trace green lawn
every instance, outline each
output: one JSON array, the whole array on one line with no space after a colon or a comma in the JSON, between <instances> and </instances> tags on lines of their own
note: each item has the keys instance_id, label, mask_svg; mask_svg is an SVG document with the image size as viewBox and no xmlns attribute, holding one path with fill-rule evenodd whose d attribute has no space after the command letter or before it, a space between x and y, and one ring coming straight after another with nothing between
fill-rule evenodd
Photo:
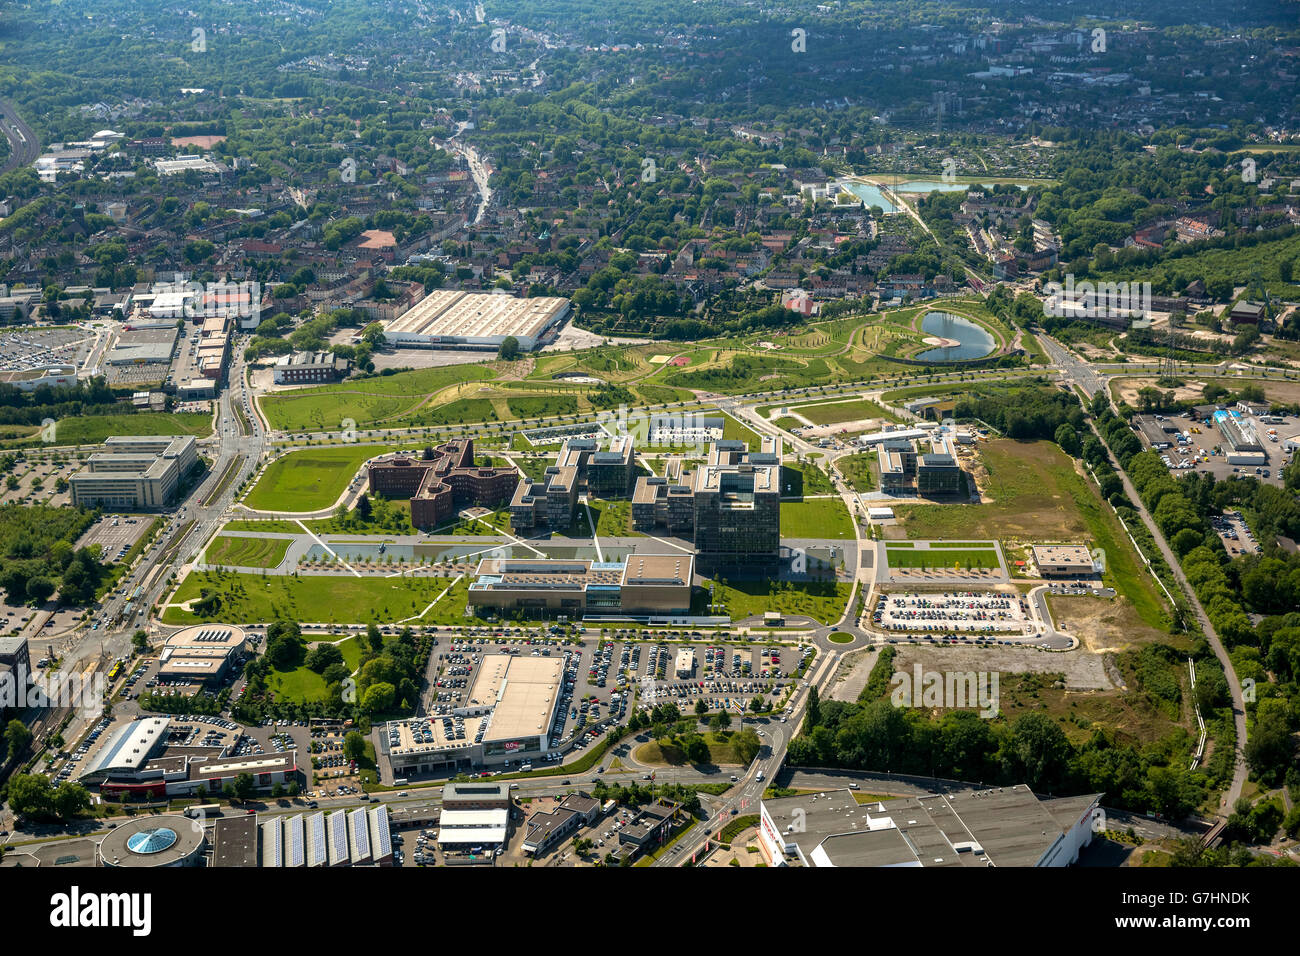
<instances>
[{"instance_id":1,"label":"green lawn","mask_svg":"<svg viewBox=\"0 0 1300 956\"><path fill-rule=\"evenodd\" d=\"M821 467L811 462L783 464L781 474L781 493L783 497L807 495L817 495L834 493L834 488L829 477Z\"/></svg>"},{"instance_id":2,"label":"green lawn","mask_svg":"<svg viewBox=\"0 0 1300 956\"><path fill-rule=\"evenodd\" d=\"M875 468L877 456L871 453L859 453L845 456L836 460L836 465L847 483L857 492L869 492L876 488Z\"/></svg>"},{"instance_id":3,"label":"green lawn","mask_svg":"<svg viewBox=\"0 0 1300 956\"><path fill-rule=\"evenodd\" d=\"M869 419L882 419L892 422L898 421L897 417L874 402L864 399L819 404L790 406L790 410L818 425L824 425Z\"/></svg>"},{"instance_id":4,"label":"green lawn","mask_svg":"<svg viewBox=\"0 0 1300 956\"><path fill-rule=\"evenodd\" d=\"M761 615L768 611L777 611L788 616L798 615L811 617L825 624L835 623L842 615L852 588L851 584L825 581L779 582L774 580L750 581L715 580L711 582L706 579L706 589L702 604L707 602L707 585L712 583L714 601L725 606L727 614L734 620Z\"/></svg>"},{"instance_id":5,"label":"green lawn","mask_svg":"<svg viewBox=\"0 0 1300 956\"><path fill-rule=\"evenodd\" d=\"M491 370L481 365L456 365L417 370L276 394L260 398L262 409L273 428L292 431L317 431L338 428L345 419L352 419L356 427L363 429L381 421L411 413L431 395L458 383L491 378Z\"/></svg>"},{"instance_id":6,"label":"green lawn","mask_svg":"<svg viewBox=\"0 0 1300 956\"><path fill-rule=\"evenodd\" d=\"M324 623L391 623L420 614L448 585L451 579L425 576L388 577L370 574L359 578L346 574L314 575L269 575L238 573L194 572L185 579L170 603L178 604L201 597L202 588L218 594L220 601L204 616L176 607L167 607L162 620L173 625L213 621L258 622L281 618ZM417 624L457 624L463 622L469 578L462 578Z\"/></svg>"},{"instance_id":7,"label":"green lawn","mask_svg":"<svg viewBox=\"0 0 1300 956\"><path fill-rule=\"evenodd\" d=\"M287 539L242 537L225 535L221 535L213 540L206 553L204 559L208 564L226 567L248 567L271 568L278 566L284 558L291 541Z\"/></svg>"},{"instance_id":8,"label":"green lawn","mask_svg":"<svg viewBox=\"0 0 1300 956\"><path fill-rule=\"evenodd\" d=\"M190 413L142 412L135 414L83 416L68 417L59 421L56 428L56 439L59 444L93 444L102 442L108 437L118 435L191 435L204 438L212 433L212 415L205 413Z\"/></svg>"},{"instance_id":9,"label":"green lawn","mask_svg":"<svg viewBox=\"0 0 1300 956\"><path fill-rule=\"evenodd\" d=\"M796 502L786 501L781 502L780 533L782 538L805 538L856 539L851 517L840 497L810 499Z\"/></svg>"},{"instance_id":10,"label":"green lawn","mask_svg":"<svg viewBox=\"0 0 1300 956\"><path fill-rule=\"evenodd\" d=\"M331 507L343 493L363 462L384 452L385 448L370 444L307 449L283 455L271 464L243 502L255 510L298 512L309 512Z\"/></svg>"},{"instance_id":11,"label":"green lawn","mask_svg":"<svg viewBox=\"0 0 1300 956\"><path fill-rule=\"evenodd\" d=\"M996 569L1000 567L996 551L991 548L969 548L935 547L927 549L886 545L887 555L891 567L902 568L985 568Z\"/></svg>"}]
</instances>

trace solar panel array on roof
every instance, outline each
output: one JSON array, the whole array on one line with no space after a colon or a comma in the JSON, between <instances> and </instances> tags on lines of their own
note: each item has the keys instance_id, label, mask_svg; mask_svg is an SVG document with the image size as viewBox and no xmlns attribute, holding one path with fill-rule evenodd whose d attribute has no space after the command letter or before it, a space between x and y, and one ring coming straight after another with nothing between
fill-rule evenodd
<instances>
[{"instance_id":1,"label":"solar panel array on roof","mask_svg":"<svg viewBox=\"0 0 1300 956\"><path fill-rule=\"evenodd\" d=\"M301 867L305 865L305 849L303 819L301 815L288 819L284 824L286 832L285 837L286 851L285 864L289 867Z\"/></svg>"},{"instance_id":2,"label":"solar panel array on roof","mask_svg":"<svg viewBox=\"0 0 1300 956\"><path fill-rule=\"evenodd\" d=\"M305 821L305 838L307 854L307 867L313 867L322 866L328 864L328 855L326 843L326 830L324 814L319 812L307 817Z\"/></svg>"},{"instance_id":3,"label":"solar panel array on roof","mask_svg":"<svg viewBox=\"0 0 1300 956\"><path fill-rule=\"evenodd\" d=\"M367 817L365 808L359 808L349 813L349 828L351 859L354 864L367 861L371 858L371 851Z\"/></svg>"},{"instance_id":4,"label":"solar panel array on roof","mask_svg":"<svg viewBox=\"0 0 1300 956\"><path fill-rule=\"evenodd\" d=\"M283 835L280 819L273 819L262 824L263 847L262 864L263 868L278 868L283 866L284 860Z\"/></svg>"},{"instance_id":5,"label":"solar panel array on roof","mask_svg":"<svg viewBox=\"0 0 1300 956\"><path fill-rule=\"evenodd\" d=\"M347 865L350 859L348 842L347 811L339 810L327 817L327 833L329 866Z\"/></svg>"},{"instance_id":6,"label":"solar panel array on roof","mask_svg":"<svg viewBox=\"0 0 1300 956\"><path fill-rule=\"evenodd\" d=\"M382 805L371 810L370 817L370 826L375 860L379 861L392 857L392 846L390 824L387 807Z\"/></svg>"}]
</instances>

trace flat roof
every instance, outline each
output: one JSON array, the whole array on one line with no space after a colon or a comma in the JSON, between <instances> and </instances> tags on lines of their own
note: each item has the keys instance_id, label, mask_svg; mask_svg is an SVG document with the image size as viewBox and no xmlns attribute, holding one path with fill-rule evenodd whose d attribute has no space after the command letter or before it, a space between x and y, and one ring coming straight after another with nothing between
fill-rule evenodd
<instances>
[{"instance_id":1,"label":"flat roof","mask_svg":"<svg viewBox=\"0 0 1300 956\"><path fill-rule=\"evenodd\" d=\"M1092 567L1093 563L1091 554L1086 547L1079 545L1047 545L1043 546L1033 546L1032 551L1034 560L1036 564L1065 565L1075 565Z\"/></svg>"},{"instance_id":2,"label":"flat roof","mask_svg":"<svg viewBox=\"0 0 1300 956\"><path fill-rule=\"evenodd\" d=\"M521 737L545 734L549 728L558 698L564 670L563 658L556 657L515 657L507 655L486 655L468 697L481 703L496 702L484 741L512 740Z\"/></svg>"},{"instance_id":3,"label":"flat roof","mask_svg":"<svg viewBox=\"0 0 1300 956\"><path fill-rule=\"evenodd\" d=\"M400 316L386 324L385 334L389 336L418 336L456 338L537 337L569 304L567 299L556 297L519 298L514 296L489 293L471 293L452 290L436 290L423 298Z\"/></svg>"},{"instance_id":4,"label":"flat roof","mask_svg":"<svg viewBox=\"0 0 1300 956\"><path fill-rule=\"evenodd\" d=\"M256 815L241 814L237 816L217 818L214 823L213 848L213 867L256 867L258 863L258 826Z\"/></svg>"}]
</instances>

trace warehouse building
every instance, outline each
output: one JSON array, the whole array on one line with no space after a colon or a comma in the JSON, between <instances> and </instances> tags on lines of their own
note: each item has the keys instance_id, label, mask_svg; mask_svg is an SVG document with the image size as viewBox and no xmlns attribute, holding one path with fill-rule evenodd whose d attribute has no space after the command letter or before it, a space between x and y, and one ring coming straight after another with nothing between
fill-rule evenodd
<instances>
[{"instance_id":1,"label":"warehouse building","mask_svg":"<svg viewBox=\"0 0 1300 956\"><path fill-rule=\"evenodd\" d=\"M381 750L388 755L395 776L524 761L544 753L560 696L564 667L562 657L515 657L503 654L486 656L480 665L464 704L453 709L452 714L418 717L389 722L380 738ZM449 807L444 793L443 812Z\"/></svg>"},{"instance_id":2,"label":"warehouse building","mask_svg":"<svg viewBox=\"0 0 1300 956\"><path fill-rule=\"evenodd\" d=\"M437 290L426 296L397 318L385 323L385 341L396 347L497 350L508 337L515 337L521 351L531 351L539 347L549 334L557 330L571 312L568 299L553 297L519 298L505 294L471 293L454 290Z\"/></svg>"},{"instance_id":3,"label":"warehouse building","mask_svg":"<svg viewBox=\"0 0 1300 956\"><path fill-rule=\"evenodd\" d=\"M174 503L180 485L198 461L196 438L188 436L111 436L104 443L105 451L91 455L85 468L70 478L73 506L78 507L105 506L133 510L160 509Z\"/></svg>"},{"instance_id":4,"label":"warehouse building","mask_svg":"<svg viewBox=\"0 0 1300 956\"><path fill-rule=\"evenodd\" d=\"M1039 800L1026 785L979 790L969 790L859 804L850 789L760 801L759 849L767 865L826 867L1062 867L1077 862L1080 850L1091 843L1093 818L1102 794Z\"/></svg>"},{"instance_id":5,"label":"warehouse building","mask_svg":"<svg viewBox=\"0 0 1300 956\"><path fill-rule=\"evenodd\" d=\"M105 358L107 365L116 366L170 363L175 352L179 331L173 324L162 327L144 327L126 326Z\"/></svg>"},{"instance_id":6,"label":"warehouse building","mask_svg":"<svg viewBox=\"0 0 1300 956\"><path fill-rule=\"evenodd\" d=\"M459 509L472 505L495 507L510 501L519 483L519 473L512 467L483 467L475 465L473 439L455 439L435 448L432 460L417 460L403 455L371 462L368 468L369 492L391 499L409 499L412 525L419 528L432 528L452 518Z\"/></svg>"},{"instance_id":7,"label":"warehouse building","mask_svg":"<svg viewBox=\"0 0 1300 956\"><path fill-rule=\"evenodd\" d=\"M216 818L213 825L212 846L212 866L223 868L252 868L259 865L258 841L259 829L255 815L240 814L236 816Z\"/></svg>"},{"instance_id":8,"label":"warehouse building","mask_svg":"<svg viewBox=\"0 0 1300 956\"><path fill-rule=\"evenodd\" d=\"M1172 447L1173 441L1172 435L1177 431L1173 425L1149 415L1134 416L1133 422L1142 437L1150 448L1160 450Z\"/></svg>"},{"instance_id":9,"label":"warehouse building","mask_svg":"<svg viewBox=\"0 0 1300 956\"><path fill-rule=\"evenodd\" d=\"M388 807L382 804L374 807L339 810L328 815L323 812L287 817L274 816L264 819L259 826L261 838L260 864L264 868L311 869L336 866L393 866L393 845Z\"/></svg>"},{"instance_id":10,"label":"warehouse building","mask_svg":"<svg viewBox=\"0 0 1300 956\"><path fill-rule=\"evenodd\" d=\"M667 554L634 554L620 560L601 562L588 559L490 558L481 561L469 590L468 602L471 607L491 608L499 612L524 611L573 615L658 616L690 613L694 557L688 553Z\"/></svg>"},{"instance_id":11,"label":"warehouse building","mask_svg":"<svg viewBox=\"0 0 1300 956\"><path fill-rule=\"evenodd\" d=\"M1253 422L1242 417L1240 413L1235 411L1216 411L1213 416L1214 425L1223 437L1226 447L1228 464L1247 465L1255 465L1267 461L1267 457Z\"/></svg>"}]
</instances>

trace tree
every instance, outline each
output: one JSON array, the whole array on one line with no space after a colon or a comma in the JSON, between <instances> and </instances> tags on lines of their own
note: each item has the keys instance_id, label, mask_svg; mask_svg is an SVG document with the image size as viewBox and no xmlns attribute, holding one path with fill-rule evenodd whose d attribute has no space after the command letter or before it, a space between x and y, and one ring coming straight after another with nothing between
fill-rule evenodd
<instances>
[{"instance_id":1,"label":"tree","mask_svg":"<svg viewBox=\"0 0 1300 956\"><path fill-rule=\"evenodd\" d=\"M761 747L760 738L752 727L746 727L732 736L730 742L734 752L742 763L748 764L756 757Z\"/></svg>"},{"instance_id":2,"label":"tree","mask_svg":"<svg viewBox=\"0 0 1300 956\"><path fill-rule=\"evenodd\" d=\"M1068 423L1063 423L1055 430L1055 441L1062 450L1072 457L1078 457L1081 451L1081 443L1076 429Z\"/></svg>"},{"instance_id":3,"label":"tree","mask_svg":"<svg viewBox=\"0 0 1300 956\"><path fill-rule=\"evenodd\" d=\"M277 782L273 784L271 794L273 798L278 799L283 798L285 790L283 783L277 781Z\"/></svg>"},{"instance_id":4,"label":"tree","mask_svg":"<svg viewBox=\"0 0 1300 956\"><path fill-rule=\"evenodd\" d=\"M234 795L241 801L245 801L256 792L256 783L254 778L251 773L244 772L237 775L233 785Z\"/></svg>"},{"instance_id":5,"label":"tree","mask_svg":"<svg viewBox=\"0 0 1300 956\"><path fill-rule=\"evenodd\" d=\"M146 631L141 629L136 631L133 635L132 642L134 650L138 653L143 653L147 651L149 646L148 635Z\"/></svg>"},{"instance_id":6,"label":"tree","mask_svg":"<svg viewBox=\"0 0 1300 956\"><path fill-rule=\"evenodd\" d=\"M710 723L711 728L716 731L723 731L729 728L732 722L730 715L725 708L712 716Z\"/></svg>"},{"instance_id":7,"label":"tree","mask_svg":"<svg viewBox=\"0 0 1300 956\"><path fill-rule=\"evenodd\" d=\"M375 623L371 622L367 625L366 633L367 642L371 650L377 653L382 651L383 643L383 638L379 628Z\"/></svg>"},{"instance_id":8,"label":"tree","mask_svg":"<svg viewBox=\"0 0 1300 956\"><path fill-rule=\"evenodd\" d=\"M351 731L345 737L343 745L343 751L345 756L351 761L355 761L359 762L365 755L365 737L360 733L356 731Z\"/></svg>"},{"instance_id":9,"label":"tree","mask_svg":"<svg viewBox=\"0 0 1300 956\"><path fill-rule=\"evenodd\" d=\"M703 698L698 698L694 709L697 716L702 718L708 711L708 707Z\"/></svg>"},{"instance_id":10,"label":"tree","mask_svg":"<svg viewBox=\"0 0 1300 956\"><path fill-rule=\"evenodd\" d=\"M807 703L806 714L807 719L806 725L810 730L821 724L821 713L819 695L816 686L810 683Z\"/></svg>"},{"instance_id":11,"label":"tree","mask_svg":"<svg viewBox=\"0 0 1300 956\"><path fill-rule=\"evenodd\" d=\"M317 673L324 673L330 666L343 663L343 655L337 646L333 644L322 643L313 648L307 655L304 662L306 667Z\"/></svg>"},{"instance_id":12,"label":"tree","mask_svg":"<svg viewBox=\"0 0 1300 956\"><path fill-rule=\"evenodd\" d=\"M367 494L363 493L358 499L354 508L354 513L362 522L366 522L370 520L372 513L372 504Z\"/></svg>"},{"instance_id":13,"label":"tree","mask_svg":"<svg viewBox=\"0 0 1300 956\"><path fill-rule=\"evenodd\" d=\"M520 354L520 347L517 338L511 335L506 337L499 347L498 358L504 360L512 361L518 358Z\"/></svg>"},{"instance_id":14,"label":"tree","mask_svg":"<svg viewBox=\"0 0 1300 956\"><path fill-rule=\"evenodd\" d=\"M765 705L763 698L757 695L752 698L749 707L752 713L759 713L764 709Z\"/></svg>"},{"instance_id":15,"label":"tree","mask_svg":"<svg viewBox=\"0 0 1300 956\"><path fill-rule=\"evenodd\" d=\"M53 788L48 778L37 774L17 774L8 783L8 799L10 807L16 815L40 819L48 819L54 813Z\"/></svg>"},{"instance_id":16,"label":"tree","mask_svg":"<svg viewBox=\"0 0 1300 956\"><path fill-rule=\"evenodd\" d=\"M32 733L28 727L19 720L14 719L9 722L4 731L3 738L8 743L8 759L12 760L27 747L32 738Z\"/></svg>"}]
</instances>

